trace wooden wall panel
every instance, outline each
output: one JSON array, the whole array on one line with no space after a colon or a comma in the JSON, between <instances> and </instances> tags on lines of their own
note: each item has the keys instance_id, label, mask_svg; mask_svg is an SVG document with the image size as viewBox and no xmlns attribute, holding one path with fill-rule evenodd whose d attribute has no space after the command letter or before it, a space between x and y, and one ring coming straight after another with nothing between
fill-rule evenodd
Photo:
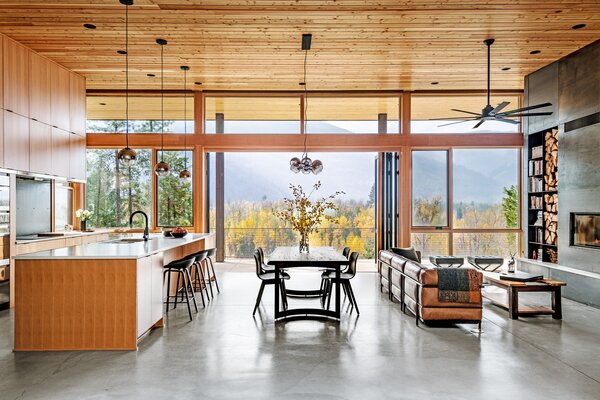
<instances>
[{"instance_id":1,"label":"wooden wall panel","mask_svg":"<svg viewBox=\"0 0 600 400\"><path fill-rule=\"evenodd\" d=\"M69 161L69 176L67 177L85 181L86 177L86 143L85 138L77 134L71 133L69 140L70 144Z\"/></svg>"},{"instance_id":2,"label":"wooden wall panel","mask_svg":"<svg viewBox=\"0 0 600 400\"><path fill-rule=\"evenodd\" d=\"M22 171L29 171L29 154L30 150L29 127L29 118L7 111L3 111L4 123L4 138L3 142L4 146L4 167Z\"/></svg>"},{"instance_id":3,"label":"wooden wall panel","mask_svg":"<svg viewBox=\"0 0 600 400\"><path fill-rule=\"evenodd\" d=\"M80 260L17 260L15 274L16 283L15 288L14 350L57 350L72 349L135 350L137 346L136 323L136 260L88 260L86 267L82 269Z\"/></svg>"},{"instance_id":4,"label":"wooden wall panel","mask_svg":"<svg viewBox=\"0 0 600 400\"><path fill-rule=\"evenodd\" d=\"M51 168L52 174L64 177L69 177L70 173L70 138L71 134L69 132L53 127L52 130L52 166Z\"/></svg>"},{"instance_id":5,"label":"wooden wall panel","mask_svg":"<svg viewBox=\"0 0 600 400\"><path fill-rule=\"evenodd\" d=\"M30 114L30 118L34 119L47 124L51 124L51 68L53 63L46 58L30 51L30 79L29 92Z\"/></svg>"},{"instance_id":6,"label":"wooden wall panel","mask_svg":"<svg viewBox=\"0 0 600 400\"><path fill-rule=\"evenodd\" d=\"M69 105L70 109L69 113L70 121L70 131L81 136L86 136L86 96L85 79L80 75L70 72L69 99Z\"/></svg>"},{"instance_id":7,"label":"wooden wall panel","mask_svg":"<svg viewBox=\"0 0 600 400\"><path fill-rule=\"evenodd\" d=\"M52 126L62 129L66 131L70 131L70 118L69 114L70 110L70 72L66 69L56 64L52 64L51 69L51 108Z\"/></svg>"},{"instance_id":8,"label":"wooden wall panel","mask_svg":"<svg viewBox=\"0 0 600 400\"><path fill-rule=\"evenodd\" d=\"M29 145L30 155L30 162L29 171L46 174L51 174L52 162L52 129L50 125L34 120L29 120L29 129L30 141Z\"/></svg>"},{"instance_id":9,"label":"wooden wall panel","mask_svg":"<svg viewBox=\"0 0 600 400\"><path fill-rule=\"evenodd\" d=\"M26 117L29 117L29 72L30 68L29 61L29 49L14 41L4 36L3 39L3 78L4 108L12 111Z\"/></svg>"}]
</instances>

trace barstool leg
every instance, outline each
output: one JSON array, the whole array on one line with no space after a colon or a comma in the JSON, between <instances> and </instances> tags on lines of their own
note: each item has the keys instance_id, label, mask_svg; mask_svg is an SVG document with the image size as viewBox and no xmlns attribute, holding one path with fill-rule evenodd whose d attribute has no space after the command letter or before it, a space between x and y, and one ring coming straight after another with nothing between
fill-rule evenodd
<instances>
[{"instance_id":1,"label":"barstool leg","mask_svg":"<svg viewBox=\"0 0 600 400\"><path fill-rule=\"evenodd\" d=\"M195 311L198 312L198 309L194 292L192 285L192 283L190 271L189 269L185 269L185 275L183 276L187 276L188 283L186 287L189 287L191 292L191 296L194 304Z\"/></svg>"},{"instance_id":2,"label":"barstool leg","mask_svg":"<svg viewBox=\"0 0 600 400\"><path fill-rule=\"evenodd\" d=\"M164 283L165 274L167 274L167 297L166 308L166 312L167 314L169 309L170 295L170 283L171 273L169 270L165 270L163 273L163 281Z\"/></svg>"},{"instance_id":3,"label":"barstool leg","mask_svg":"<svg viewBox=\"0 0 600 400\"><path fill-rule=\"evenodd\" d=\"M211 299L215 297L214 296L212 286L212 282L210 274L210 270L207 262L205 258L203 261L203 265L205 270L207 274L208 286L210 287Z\"/></svg>"},{"instance_id":4,"label":"barstool leg","mask_svg":"<svg viewBox=\"0 0 600 400\"><path fill-rule=\"evenodd\" d=\"M200 292L203 305L204 308L206 308L206 305L204 297L203 290L204 280L203 275L198 263L196 263L193 265L195 269L196 279L194 282L198 282Z\"/></svg>"},{"instance_id":5,"label":"barstool leg","mask_svg":"<svg viewBox=\"0 0 600 400\"><path fill-rule=\"evenodd\" d=\"M192 315L191 308L189 300L188 292L188 288L186 284L185 283L185 272L182 270L179 271L179 276L182 277L183 281L184 281L183 290L184 290L186 299L187 305L190 321L192 321L193 320ZM179 282L179 277L178 280Z\"/></svg>"},{"instance_id":6,"label":"barstool leg","mask_svg":"<svg viewBox=\"0 0 600 400\"><path fill-rule=\"evenodd\" d=\"M220 293L220 291L219 287L218 282L214 268L214 266L213 262L211 258L207 257L207 259L210 263L211 268L215 283L218 293Z\"/></svg>"}]
</instances>

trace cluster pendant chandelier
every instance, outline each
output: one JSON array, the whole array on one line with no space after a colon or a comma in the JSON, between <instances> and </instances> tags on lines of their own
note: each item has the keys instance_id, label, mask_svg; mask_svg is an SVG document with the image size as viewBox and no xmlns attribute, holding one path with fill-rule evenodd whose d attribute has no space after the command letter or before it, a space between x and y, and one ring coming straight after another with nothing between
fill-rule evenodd
<instances>
[{"instance_id":1,"label":"cluster pendant chandelier","mask_svg":"<svg viewBox=\"0 0 600 400\"><path fill-rule=\"evenodd\" d=\"M180 179L184 181L189 181L191 178L191 174L189 170L188 172L187 165L187 97L186 93L187 87L187 71L189 70L189 66L180 66L181 70L183 70L184 74L184 88L183 86L184 94L184 168L179 174Z\"/></svg>"},{"instance_id":2,"label":"cluster pendant chandelier","mask_svg":"<svg viewBox=\"0 0 600 400\"><path fill-rule=\"evenodd\" d=\"M154 170L157 176L164 176L168 174L170 170L169 164L164 161L164 47L168 42L164 39L156 39L156 43L160 45L161 51L161 152L160 161L155 165Z\"/></svg>"},{"instance_id":3,"label":"cluster pendant chandelier","mask_svg":"<svg viewBox=\"0 0 600 400\"><path fill-rule=\"evenodd\" d=\"M307 123L308 119L307 115L308 103L308 96L306 75L307 67L307 57L308 51L311 47L312 34L302 34L302 48L305 52L304 58L303 77L304 75L303 82L300 84L304 86L304 151L301 159L297 157L293 157L290 161L290 170L296 173L302 172L304 174L319 174L323 169L323 163L319 160L312 160L308 157L307 148Z\"/></svg>"},{"instance_id":4,"label":"cluster pendant chandelier","mask_svg":"<svg viewBox=\"0 0 600 400\"><path fill-rule=\"evenodd\" d=\"M137 154L134 150L129 147L128 137L129 131L129 65L128 60L129 56L128 49L128 10L129 6L133 5L133 0L120 0L120 3L125 6L125 71L126 77L125 100L125 109L126 131L126 146L118 152L117 159L123 164L127 166L136 160Z\"/></svg>"}]
</instances>

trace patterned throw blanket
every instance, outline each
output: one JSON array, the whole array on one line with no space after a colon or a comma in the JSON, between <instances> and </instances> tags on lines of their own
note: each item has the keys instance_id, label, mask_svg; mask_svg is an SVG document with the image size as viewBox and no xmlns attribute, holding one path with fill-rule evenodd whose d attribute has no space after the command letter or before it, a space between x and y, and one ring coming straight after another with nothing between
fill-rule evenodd
<instances>
[{"instance_id":1,"label":"patterned throw blanket","mask_svg":"<svg viewBox=\"0 0 600 400\"><path fill-rule=\"evenodd\" d=\"M472 303L477 303L480 299L478 295L479 289L479 281L477 271L470 268L438 268L438 301L443 302Z\"/></svg>"}]
</instances>

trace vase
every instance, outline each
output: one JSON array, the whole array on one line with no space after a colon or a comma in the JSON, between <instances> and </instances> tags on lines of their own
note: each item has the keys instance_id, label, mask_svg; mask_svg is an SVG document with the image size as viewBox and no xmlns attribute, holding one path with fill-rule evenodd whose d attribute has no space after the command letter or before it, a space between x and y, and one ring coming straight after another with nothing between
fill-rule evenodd
<instances>
[{"instance_id":1,"label":"vase","mask_svg":"<svg viewBox=\"0 0 600 400\"><path fill-rule=\"evenodd\" d=\"M309 253L309 237L307 232L300 232L299 248L299 252L302 253Z\"/></svg>"},{"instance_id":2,"label":"vase","mask_svg":"<svg viewBox=\"0 0 600 400\"><path fill-rule=\"evenodd\" d=\"M87 221L82 220L81 222L80 220L80 225L81 231L87 231Z\"/></svg>"}]
</instances>

